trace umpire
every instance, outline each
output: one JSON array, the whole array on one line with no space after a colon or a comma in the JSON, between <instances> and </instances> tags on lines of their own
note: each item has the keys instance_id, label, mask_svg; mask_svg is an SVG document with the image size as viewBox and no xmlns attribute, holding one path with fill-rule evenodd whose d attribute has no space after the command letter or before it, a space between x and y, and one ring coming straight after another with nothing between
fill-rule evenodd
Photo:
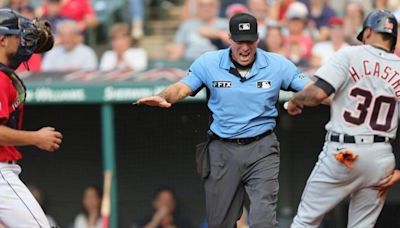
<instances>
[{"instance_id":1,"label":"umpire","mask_svg":"<svg viewBox=\"0 0 400 228\"><path fill-rule=\"evenodd\" d=\"M223 50L209 52L204 54L194 61L189 70L187 76L180 81L171 85L157 95L140 99L136 103L167 108L173 104L190 95L194 95L196 91L205 86L210 93L208 101L208 106L212 113L212 120L208 135L211 140L206 144L209 151L196 159L204 158L203 165L209 161L210 166L203 169L203 174L206 199L207 220L210 228L228 228L236 226L236 221L241 217L245 191L249 197L250 203L249 221L252 228L277 227L276 216L277 197L279 186L278 182L279 164L279 143L273 131L278 113L276 107L280 89L299 91L306 85L309 79L303 76L291 62L282 56L257 49L258 40L257 24L256 19L248 14L238 14L230 19L230 47Z\"/></svg>"}]
</instances>

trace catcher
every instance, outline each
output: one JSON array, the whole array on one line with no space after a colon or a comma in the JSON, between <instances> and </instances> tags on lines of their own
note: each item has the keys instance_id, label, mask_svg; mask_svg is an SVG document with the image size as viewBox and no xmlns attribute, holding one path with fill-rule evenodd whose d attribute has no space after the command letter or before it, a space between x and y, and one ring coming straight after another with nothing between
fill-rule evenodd
<instances>
[{"instance_id":1,"label":"catcher","mask_svg":"<svg viewBox=\"0 0 400 228\"><path fill-rule=\"evenodd\" d=\"M59 148L62 138L62 134L51 127L45 127L35 131L27 131L21 130L23 111L26 92L25 87L21 79L16 75L14 71L21 63L25 63L33 53L42 53L51 49L54 42L48 22L36 20L32 21L9 9L0 9L0 223L8 227L32 227L48 228L50 226L42 209L24 184L19 178L21 167L16 163L22 156L15 146L19 146L32 145L44 150L51 152Z\"/></svg>"}]
</instances>

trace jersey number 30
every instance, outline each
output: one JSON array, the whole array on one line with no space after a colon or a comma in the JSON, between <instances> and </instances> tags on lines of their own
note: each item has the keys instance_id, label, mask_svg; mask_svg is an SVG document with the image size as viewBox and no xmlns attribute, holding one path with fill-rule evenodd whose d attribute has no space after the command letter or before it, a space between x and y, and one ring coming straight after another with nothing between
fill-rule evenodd
<instances>
[{"instance_id":1,"label":"jersey number 30","mask_svg":"<svg viewBox=\"0 0 400 228\"><path fill-rule=\"evenodd\" d=\"M348 111L345 111L343 116L344 116L345 121L355 125L360 125L364 123L368 114L371 103L375 99L369 124L372 129L378 131L387 131L390 129L392 120L396 106L396 102L395 98L391 97L383 96L382 95L374 98L370 91L366 90L356 87L351 90L350 95L355 98L359 97L363 98L363 101L359 102L356 108L359 112L358 111L358 116ZM384 123L378 123L379 116L381 112L380 111L383 104L387 104L388 106L386 115L384 119Z\"/></svg>"}]
</instances>

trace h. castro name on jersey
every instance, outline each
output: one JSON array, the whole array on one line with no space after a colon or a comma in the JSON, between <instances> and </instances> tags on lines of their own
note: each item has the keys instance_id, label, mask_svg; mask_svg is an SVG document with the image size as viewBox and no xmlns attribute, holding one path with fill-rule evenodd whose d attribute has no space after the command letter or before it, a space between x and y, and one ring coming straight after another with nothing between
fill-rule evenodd
<instances>
[{"instance_id":1,"label":"h. castro name on jersey","mask_svg":"<svg viewBox=\"0 0 400 228\"><path fill-rule=\"evenodd\" d=\"M388 65L377 62L372 62L368 60L363 60L362 63L361 72L356 71L355 67L351 66L350 65L349 72L351 77L354 82L356 82L362 78L365 77L377 77L382 79L388 83L393 90L396 96L396 97L400 97L400 72Z\"/></svg>"}]
</instances>

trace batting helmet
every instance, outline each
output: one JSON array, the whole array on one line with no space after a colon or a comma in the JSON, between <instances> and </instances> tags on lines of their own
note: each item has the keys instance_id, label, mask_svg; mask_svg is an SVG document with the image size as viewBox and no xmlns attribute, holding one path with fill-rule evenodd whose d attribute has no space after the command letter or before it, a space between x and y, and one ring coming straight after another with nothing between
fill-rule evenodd
<instances>
[{"instance_id":1,"label":"batting helmet","mask_svg":"<svg viewBox=\"0 0 400 228\"><path fill-rule=\"evenodd\" d=\"M398 30L398 23L394 15L390 12L386 10L379 10L371 12L364 21L362 31L358 34L357 39L362 42L363 34L366 28L369 28L376 32L380 33L384 33L388 34L392 36L394 41L392 46L392 50L394 50L396 42Z\"/></svg>"}]
</instances>

